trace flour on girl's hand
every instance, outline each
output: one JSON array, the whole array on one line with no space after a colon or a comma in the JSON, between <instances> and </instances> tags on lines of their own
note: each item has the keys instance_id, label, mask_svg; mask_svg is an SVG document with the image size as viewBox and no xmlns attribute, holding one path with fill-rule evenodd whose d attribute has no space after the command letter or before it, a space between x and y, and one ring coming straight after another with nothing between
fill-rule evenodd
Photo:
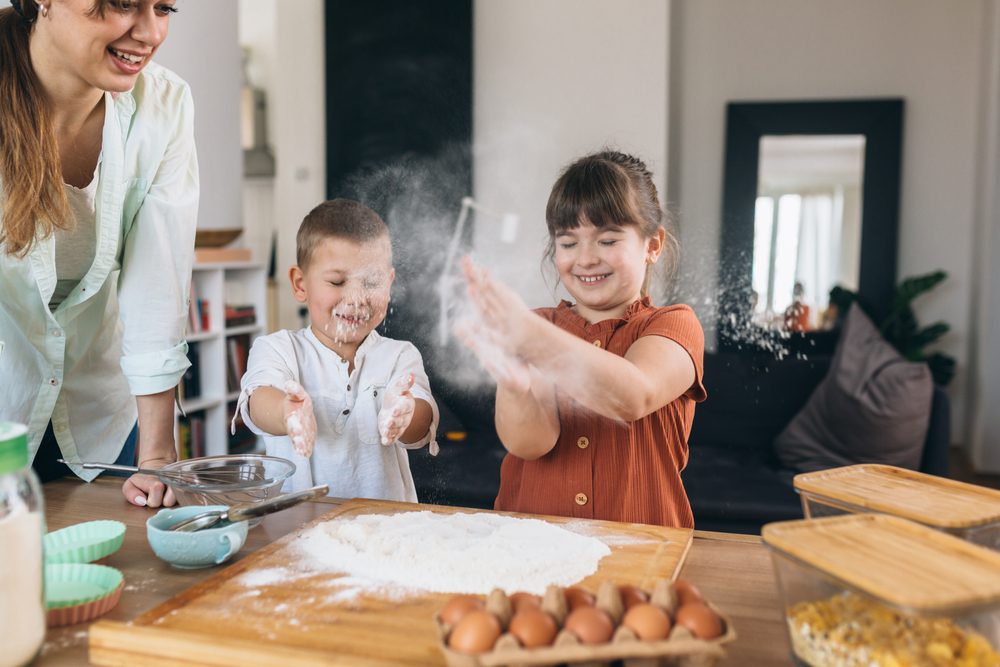
<instances>
[{"instance_id":1,"label":"flour on girl's hand","mask_svg":"<svg viewBox=\"0 0 1000 667\"><path fill-rule=\"evenodd\" d=\"M599 561L610 553L608 546L598 539L577 534L540 520L515 518L483 513L445 515L421 511L387 515L371 515L328 521L307 530L297 542L299 552L305 558L295 565L305 570L343 572L358 581L370 581L372 589L413 589L433 592L487 594L495 587L509 592L524 591L542 594L549 584L568 586L596 572Z\"/></svg>"}]
</instances>

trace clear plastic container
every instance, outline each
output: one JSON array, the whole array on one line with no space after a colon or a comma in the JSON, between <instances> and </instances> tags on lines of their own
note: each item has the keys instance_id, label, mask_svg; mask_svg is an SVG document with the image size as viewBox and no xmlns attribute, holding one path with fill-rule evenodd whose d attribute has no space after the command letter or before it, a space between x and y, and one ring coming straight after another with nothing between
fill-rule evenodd
<instances>
[{"instance_id":1,"label":"clear plastic container","mask_svg":"<svg viewBox=\"0 0 1000 667\"><path fill-rule=\"evenodd\" d=\"M27 664L34 659L44 640L46 625L43 573L43 536L45 532L43 498L39 483L29 463L28 453L27 430L24 426L0 421L0 648L0 667L13 667Z\"/></svg>"},{"instance_id":2,"label":"clear plastic container","mask_svg":"<svg viewBox=\"0 0 1000 667\"><path fill-rule=\"evenodd\" d=\"M1000 554L898 517L875 514L854 515L770 524L764 528L763 537L771 551L785 613L793 655L798 664L820 667L953 665L975 667L997 667L1000 663Z\"/></svg>"},{"instance_id":3,"label":"clear plastic container","mask_svg":"<svg viewBox=\"0 0 1000 667\"><path fill-rule=\"evenodd\" d=\"M905 518L983 546L1000 551L1000 491L892 466L876 464L861 464L797 475L794 480L794 485L801 498L804 516L810 518L841 515L851 513L877 512Z\"/></svg>"}]
</instances>

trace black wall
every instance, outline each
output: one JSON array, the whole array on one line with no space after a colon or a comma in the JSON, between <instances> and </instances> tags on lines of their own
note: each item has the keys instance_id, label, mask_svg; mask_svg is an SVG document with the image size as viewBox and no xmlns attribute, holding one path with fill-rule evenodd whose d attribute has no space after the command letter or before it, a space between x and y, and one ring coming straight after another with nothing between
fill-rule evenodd
<instances>
[{"instance_id":1,"label":"black wall","mask_svg":"<svg viewBox=\"0 0 1000 667\"><path fill-rule=\"evenodd\" d=\"M472 0L369 0L326 0L326 81L328 193L332 197L352 191L351 182L364 172L386 168L396 164L438 158L442 152L464 147L463 171L451 174L461 181L466 195L471 189L471 163L468 152L472 128Z\"/></svg>"},{"instance_id":2,"label":"black wall","mask_svg":"<svg viewBox=\"0 0 1000 667\"><path fill-rule=\"evenodd\" d=\"M492 413L485 396L471 397L448 384L449 364L460 351L437 346L437 294L434 289L444 261L444 250L455 227L463 196L472 195L472 0L327 0L325 7L326 53L327 197L350 197L371 206L387 221L393 237L397 280L394 286L391 311L380 331L388 336L412 341L421 352L437 399L459 414L463 423L488 419L492 429ZM474 417L465 406L472 399L477 408Z\"/></svg>"}]
</instances>

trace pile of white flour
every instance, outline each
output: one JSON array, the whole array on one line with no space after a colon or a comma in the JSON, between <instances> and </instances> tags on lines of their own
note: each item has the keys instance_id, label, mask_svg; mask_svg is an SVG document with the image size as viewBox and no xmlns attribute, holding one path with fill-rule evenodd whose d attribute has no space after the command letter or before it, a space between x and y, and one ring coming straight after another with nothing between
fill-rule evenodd
<instances>
[{"instance_id":1,"label":"pile of white flour","mask_svg":"<svg viewBox=\"0 0 1000 667\"><path fill-rule=\"evenodd\" d=\"M509 592L524 591L541 594L550 583L566 587L596 572L599 561L611 551L600 539L577 534L540 520L515 518L483 513L445 515L425 511L330 520L306 531L296 543L303 559L297 566L314 571L337 571L382 587L397 587L443 593L487 594L495 587Z\"/></svg>"}]
</instances>

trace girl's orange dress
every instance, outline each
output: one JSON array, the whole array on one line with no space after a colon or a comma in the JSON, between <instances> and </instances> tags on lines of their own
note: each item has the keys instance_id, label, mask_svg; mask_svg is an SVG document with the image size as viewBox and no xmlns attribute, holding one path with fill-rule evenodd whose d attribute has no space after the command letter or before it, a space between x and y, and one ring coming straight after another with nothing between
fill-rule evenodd
<instances>
[{"instance_id":1,"label":"girl's orange dress","mask_svg":"<svg viewBox=\"0 0 1000 667\"><path fill-rule=\"evenodd\" d=\"M561 433L554 449L541 458L530 462L507 453L501 468L501 484L494 508L498 510L682 527L694 527L692 511L680 477L688 459L688 441L696 404L707 397L703 384L704 333L693 311L686 305L652 307L648 297L632 304L621 319L613 319L591 324L573 311L570 303L564 301L556 308L539 309L535 312L563 329L621 357L640 336L659 335L679 343L689 353L696 369L696 381L681 397L635 422L619 422L591 412L556 390ZM578 382L591 381L582 371Z\"/></svg>"}]
</instances>

